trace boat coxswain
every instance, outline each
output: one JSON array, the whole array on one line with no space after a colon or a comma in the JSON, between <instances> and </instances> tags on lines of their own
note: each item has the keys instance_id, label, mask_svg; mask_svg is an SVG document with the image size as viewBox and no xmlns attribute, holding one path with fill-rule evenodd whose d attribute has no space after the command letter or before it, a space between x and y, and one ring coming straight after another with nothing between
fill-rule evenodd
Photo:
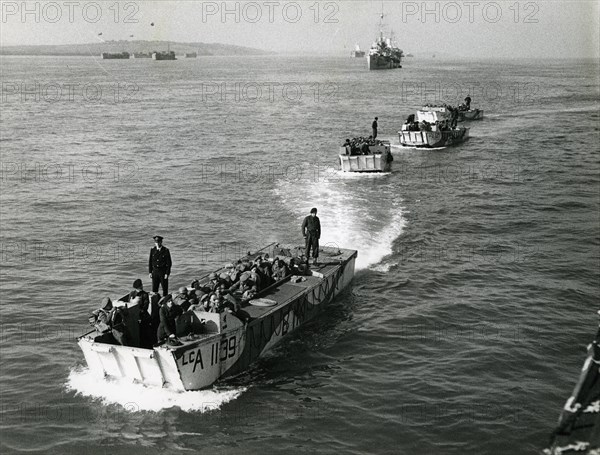
<instances>
[{"instance_id":1,"label":"boat coxswain","mask_svg":"<svg viewBox=\"0 0 600 455\"><path fill-rule=\"evenodd\" d=\"M317 208L312 208L309 216L305 217L301 228L302 234L305 239L305 256L307 264L309 259L311 250L312 249L313 264L316 265L319 251L319 242L321 231L320 221L317 215Z\"/></svg>"}]
</instances>

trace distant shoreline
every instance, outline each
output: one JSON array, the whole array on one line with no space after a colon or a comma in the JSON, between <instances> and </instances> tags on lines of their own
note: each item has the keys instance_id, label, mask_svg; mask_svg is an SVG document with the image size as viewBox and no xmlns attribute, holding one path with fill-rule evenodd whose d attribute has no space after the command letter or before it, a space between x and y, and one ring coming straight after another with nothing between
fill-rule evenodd
<instances>
[{"instance_id":1,"label":"distant shoreline","mask_svg":"<svg viewBox=\"0 0 600 455\"><path fill-rule=\"evenodd\" d=\"M254 48L218 43L184 43L168 41L102 41L104 42L81 44L51 45L22 45L0 46L0 56L79 56L84 57L99 56L103 53L119 53L126 52L130 54L139 53L163 52L168 50L173 51L178 55L183 55L189 53L196 53L198 57L202 56L221 55L237 56L242 55L269 55L273 53Z\"/></svg>"}]
</instances>

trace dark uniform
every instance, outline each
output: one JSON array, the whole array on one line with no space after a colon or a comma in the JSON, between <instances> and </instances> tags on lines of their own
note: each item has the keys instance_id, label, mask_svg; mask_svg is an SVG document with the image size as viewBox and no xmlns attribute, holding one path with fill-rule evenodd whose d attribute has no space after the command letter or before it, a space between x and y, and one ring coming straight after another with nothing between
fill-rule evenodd
<instances>
[{"instance_id":1,"label":"dark uniform","mask_svg":"<svg viewBox=\"0 0 600 455\"><path fill-rule=\"evenodd\" d=\"M376 139L377 135L378 124L377 122L378 118L376 117L372 124L372 133L373 139Z\"/></svg>"},{"instance_id":2,"label":"dark uniform","mask_svg":"<svg viewBox=\"0 0 600 455\"><path fill-rule=\"evenodd\" d=\"M141 347L146 348L151 348L156 342L156 335L160 320L159 312L160 308L158 304L159 297L156 293L150 296L144 291L142 291L137 295L144 294L146 295L142 297L142 305L140 309L140 325Z\"/></svg>"},{"instance_id":3,"label":"dark uniform","mask_svg":"<svg viewBox=\"0 0 600 455\"><path fill-rule=\"evenodd\" d=\"M451 123L450 127L453 129L457 126L458 118L458 108L449 108L449 110L451 114Z\"/></svg>"},{"instance_id":4,"label":"dark uniform","mask_svg":"<svg viewBox=\"0 0 600 455\"><path fill-rule=\"evenodd\" d=\"M304 220L301 228L302 234L305 238L305 255L307 262L312 248L312 256L315 260L318 258L319 242L321 232L320 219L316 216L308 215ZM313 209L315 214L317 209Z\"/></svg>"},{"instance_id":5,"label":"dark uniform","mask_svg":"<svg viewBox=\"0 0 600 455\"><path fill-rule=\"evenodd\" d=\"M465 99L465 103L468 111L469 109L470 111L471 98L472 97L468 96Z\"/></svg>"},{"instance_id":6,"label":"dark uniform","mask_svg":"<svg viewBox=\"0 0 600 455\"><path fill-rule=\"evenodd\" d=\"M170 275L172 263L169 249L163 246L160 249L153 247L150 252L149 259L149 272L152 277L152 292L158 292L159 284L162 286L163 296L168 295L168 279L166 276Z\"/></svg>"},{"instance_id":7,"label":"dark uniform","mask_svg":"<svg viewBox=\"0 0 600 455\"><path fill-rule=\"evenodd\" d=\"M163 341L171 336L176 334L176 318L182 314L182 309L178 306L174 304L169 308L168 304L166 303L160 307L159 313L160 317L160 321L157 332L157 337L159 341Z\"/></svg>"}]
</instances>

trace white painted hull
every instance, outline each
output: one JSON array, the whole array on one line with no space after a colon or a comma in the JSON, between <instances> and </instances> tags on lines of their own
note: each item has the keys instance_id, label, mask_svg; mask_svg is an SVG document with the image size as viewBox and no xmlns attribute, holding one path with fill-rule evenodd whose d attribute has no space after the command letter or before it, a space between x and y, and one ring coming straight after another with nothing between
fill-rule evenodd
<instances>
[{"instance_id":1,"label":"white painted hull","mask_svg":"<svg viewBox=\"0 0 600 455\"><path fill-rule=\"evenodd\" d=\"M375 145L369 146L369 155L350 155L350 150L347 150L346 147L340 147L339 157L340 163L340 169L344 172L391 172L393 158L391 152L391 146L386 140L383 145Z\"/></svg>"},{"instance_id":2,"label":"white painted hull","mask_svg":"<svg viewBox=\"0 0 600 455\"><path fill-rule=\"evenodd\" d=\"M454 130L442 131L398 131L400 145L409 147L426 148L438 148L456 145L463 142L469 138L469 128L458 128Z\"/></svg>"},{"instance_id":3,"label":"white painted hull","mask_svg":"<svg viewBox=\"0 0 600 455\"><path fill-rule=\"evenodd\" d=\"M268 308L246 307L247 312L254 311L261 315L244 324L232 314L195 312L197 318L209 320L211 333L200 333L192 339L180 339L184 344L178 347L163 345L148 349L101 343L96 336L83 336L78 341L90 370L99 377L119 378L155 387L167 387L178 391L203 389L210 386L219 379L241 373L254 361L290 333L319 313L324 306L349 285L353 277L357 251L324 247L320 258L331 261L318 267L319 273L306 277L306 281L301 283L285 282L261 296L277 301L276 305Z\"/></svg>"}]
</instances>

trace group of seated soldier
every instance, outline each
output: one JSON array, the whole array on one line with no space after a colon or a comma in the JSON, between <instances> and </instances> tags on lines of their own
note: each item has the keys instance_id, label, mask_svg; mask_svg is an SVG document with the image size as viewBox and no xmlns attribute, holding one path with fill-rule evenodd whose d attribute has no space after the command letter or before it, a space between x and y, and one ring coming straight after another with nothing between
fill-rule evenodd
<instances>
[{"instance_id":1,"label":"group of seated soldier","mask_svg":"<svg viewBox=\"0 0 600 455\"><path fill-rule=\"evenodd\" d=\"M228 264L219 274L211 273L208 277L208 282L201 284L199 280L192 281L191 286L200 297L198 309L210 312L235 311L268 287L282 280L293 273L301 273L292 258L289 265L281 258L270 259L268 253L263 256L259 256L252 260L247 258L240 260L235 264Z\"/></svg>"},{"instance_id":2,"label":"group of seated soldier","mask_svg":"<svg viewBox=\"0 0 600 455\"><path fill-rule=\"evenodd\" d=\"M454 110L462 111L461 112L470 110L471 108L470 103L471 105L471 99L470 97L466 97L463 103L460 104L456 107L453 106L449 104L427 104L423 106L425 107L440 108L445 108L449 110L451 112Z\"/></svg>"},{"instance_id":3,"label":"group of seated soldier","mask_svg":"<svg viewBox=\"0 0 600 455\"><path fill-rule=\"evenodd\" d=\"M414 115L410 115L402 127L402 131L447 131L452 130L456 128L456 119L454 118L451 120L439 120L434 123L429 122L424 120L420 122L414 120Z\"/></svg>"},{"instance_id":4,"label":"group of seated soldier","mask_svg":"<svg viewBox=\"0 0 600 455\"><path fill-rule=\"evenodd\" d=\"M367 155L371 154L370 146L383 145L383 142L375 139L371 136L367 138L360 136L362 137L353 138L352 140L346 139L345 143L341 145L346 148L346 155Z\"/></svg>"},{"instance_id":5,"label":"group of seated soldier","mask_svg":"<svg viewBox=\"0 0 600 455\"><path fill-rule=\"evenodd\" d=\"M189 335L197 328L198 318L193 315L194 311L218 313L226 311L237 316L244 322L249 318L241 308L258 295L261 291L293 274L301 275L306 273L306 268L302 261L288 258L287 262L280 258L271 259L267 253L254 259L239 260L236 264L228 264L220 274L212 273L208 276L208 281L202 285L199 280L193 281L190 288L182 287L176 292L160 298L159 294L144 292L140 279L134 282L134 290L118 301L113 303L108 297L103 300L102 307L92 313L88 321L103 337L104 342L136 347L150 348L158 342L163 342L170 339L175 343L177 337Z\"/></svg>"},{"instance_id":6,"label":"group of seated soldier","mask_svg":"<svg viewBox=\"0 0 600 455\"><path fill-rule=\"evenodd\" d=\"M444 103L440 104L426 104L422 107L431 108L448 108L446 109L452 108L452 105Z\"/></svg>"}]
</instances>

